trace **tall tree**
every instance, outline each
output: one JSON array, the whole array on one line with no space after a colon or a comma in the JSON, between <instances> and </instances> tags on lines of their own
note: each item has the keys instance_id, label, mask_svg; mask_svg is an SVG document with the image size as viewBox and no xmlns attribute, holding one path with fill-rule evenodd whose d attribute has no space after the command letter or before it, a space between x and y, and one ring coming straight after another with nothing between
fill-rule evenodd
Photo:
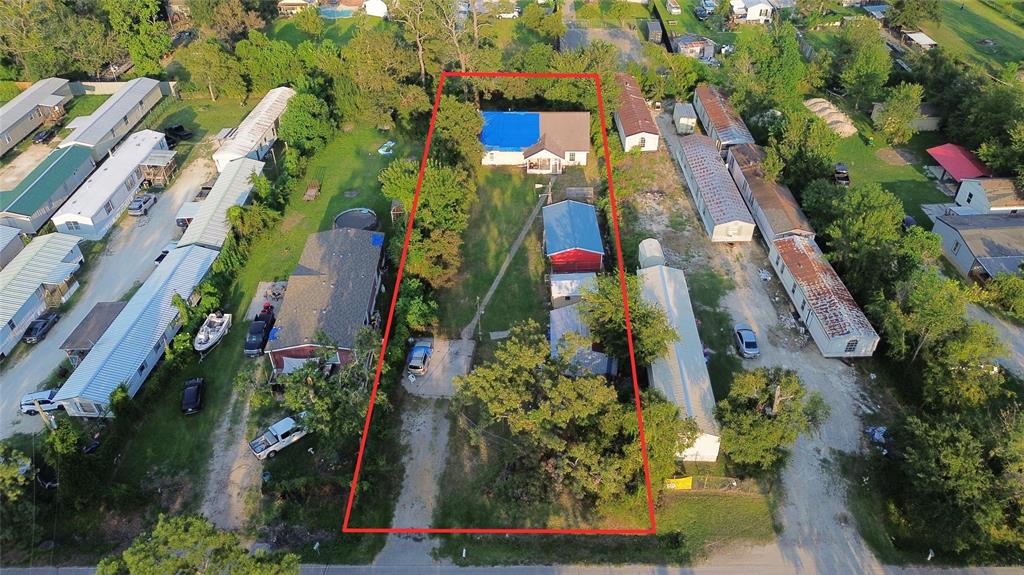
<instances>
[{"instance_id":1,"label":"tall tree","mask_svg":"<svg viewBox=\"0 0 1024 575\"><path fill-rule=\"evenodd\" d=\"M417 74L416 58L409 48L399 41L395 30L382 28L361 28L341 51L351 92L336 96L336 101L345 103L348 109L348 120L361 119L381 128L390 128L394 126L394 119L407 120L420 113L430 109L430 103L422 87L405 82Z\"/></svg>"},{"instance_id":2,"label":"tall tree","mask_svg":"<svg viewBox=\"0 0 1024 575\"><path fill-rule=\"evenodd\" d=\"M280 136L288 145L293 146L305 154L312 154L324 146L334 131L329 110L324 102L314 95L305 93L297 95L291 99L287 108L280 121Z\"/></svg>"},{"instance_id":3,"label":"tall tree","mask_svg":"<svg viewBox=\"0 0 1024 575\"><path fill-rule=\"evenodd\" d=\"M899 241L904 212L902 202L894 195L885 191L877 184L859 184L846 191L836 203L836 218L825 230L831 250L830 258L845 272L845 276L855 293L874 294L881 286L889 284L890 272L886 270L883 264L890 249Z\"/></svg>"},{"instance_id":4,"label":"tall tree","mask_svg":"<svg viewBox=\"0 0 1024 575\"><path fill-rule=\"evenodd\" d=\"M449 95L443 95L435 124L436 129L431 151L454 163L466 166L477 166L485 153L479 139L483 128L483 119L476 106Z\"/></svg>"},{"instance_id":5,"label":"tall tree","mask_svg":"<svg viewBox=\"0 0 1024 575\"><path fill-rule=\"evenodd\" d=\"M134 65L132 73L137 76L158 75L162 73L160 62L161 57L170 51L171 41L164 22L160 20L161 6L159 0L100 0L100 4L106 12L113 31L121 42L125 45Z\"/></svg>"},{"instance_id":6,"label":"tall tree","mask_svg":"<svg viewBox=\"0 0 1024 575\"><path fill-rule=\"evenodd\" d=\"M910 84L904 82L890 89L888 97L884 103L884 108L878 115L874 121L875 128L880 132L889 144L898 145L906 143L917 132L914 123L921 118L920 107L923 95L923 88L917 84Z\"/></svg>"},{"instance_id":7,"label":"tall tree","mask_svg":"<svg viewBox=\"0 0 1024 575\"><path fill-rule=\"evenodd\" d=\"M196 516L179 516L168 518L161 514L152 532L139 536L121 555L104 558L97 567L96 575L154 575L172 573L245 573L255 575L291 575L299 572L299 557L293 554L272 554L256 555L248 553L234 533L220 531L205 518Z\"/></svg>"},{"instance_id":8,"label":"tall tree","mask_svg":"<svg viewBox=\"0 0 1024 575\"><path fill-rule=\"evenodd\" d=\"M628 361L629 352L623 296L619 276L615 274L599 276L596 283L596 289L584 291L579 305L581 316L595 338L605 349L608 354L617 357L621 361ZM626 291L628 299L633 340L634 357L638 365L648 365L666 353L669 345L677 341L678 337L668 320L665 311L655 304L649 303L641 298L639 279L634 275L626 275Z\"/></svg>"},{"instance_id":9,"label":"tall tree","mask_svg":"<svg viewBox=\"0 0 1024 575\"><path fill-rule=\"evenodd\" d=\"M263 33L256 30L250 30L246 39L239 41L235 48L235 52L249 81L252 92L262 93L274 88L297 81L297 71L301 71L302 67L297 55L291 45L281 40L272 40Z\"/></svg>"},{"instance_id":10,"label":"tall tree","mask_svg":"<svg viewBox=\"0 0 1024 575\"><path fill-rule=\"evenodd\" d=\"M897 29L914 30L919 29L920 25L925 22L940 23L942 18L940 0L895 0L889 8L886 14L886 18L890 26Z\"/></svg>"},{"instance_id":11,"label":"tall tree","mask_svg":"<svg viewBox=\"0 0 1024 575\"><path fill-rule=\"evenodd\" d=\"M796 29L789 22L768 28L756 26L742 28L736 43L736 51L726 62L726 73L735 92L734 97L742 110L749 112L757 112L790 104L798 103L808 78L809 70L800 53Z\"/></svg>"},{"instance_id":12,"label":"tall tree","mask_svg":"<svg viewBox=\"0 0 1024 575\"><path fill-rule=\"evenodd\" d=\"M936 346L926 357L924 375L924 396L927 401L954 411L960 411L983 406L989 403L992 399L1006 394L1004 374L996 364L996 359L1005 353L1005 346L992 326L985 323L969 321Z\"/></svg>"},{"instance_id":13,"label":"tall tree","mask_svg":"<svg viewBox=\"0 0 1024 575\"><path fill-rule=\"evenodd\" d=\"M832 176L838 151L839 137L821 120L815 116L802 110L795 110L784 113L784 122L769 136L769 148L774 149L772 155L777 155L784 167L782 171L781 181L799 192L812 181Z\"/></svg>"},{"instance_id":14,"label":"tall tree","mask_svg":"<svg viewBox=\"0 0 1024 575\"><path fill-rule=\"evenodd\" d=\"M314 5L312 8L301 10L293 19L297 28L304 33L314 39L319 39L324 35L325 27L322 17Z\"/></svg>"},{"instance_id":15,"label":"tall tree","mask_svg":"<svg viewBox=\"0 0 1024 575\"><path fill-rule=\"evenodd\" d=\"M419 72L419 80L421 85L426 85L428 71L433 74L441 68L441 63L437 61L440 40L439 35L442 31L440 18L439 3L433 0L392 0L389 4L389 18L402 24L401 30L404 38L415 47Z\"/></svg>"},{"instance_id":16,"label":"tall tree","mask_svg":"<svg viewBox=\"0 0 1024 575\"><path fill-rule=\"evenodd\" d=\"M205 32L229 46L233 46L236 41L246 36L249 31L263 29L265 24L259 13L247 9L241 0L216 0L210 13L208 22L202 28Z\"/></svg>"},{"instance_id":17,"label":"tall tree","mask_svg":"<svg viewBox=\"0 0 1024 575\"><path fill-rule=\"evenodd\" d=\"M246 97L246 86L242 76L240 64L234 57L223 50L220 45L213 42L202 41L192 43L179 53L178 60L189 74L191 82L201 89L205 88L214 102L222 95L231 98L236 98L241 101Z\"/></svg>"},{"instance_id":18,"label":"tall tree","mask_svg":"<svg viewBox=\"0 0 1024 575\"><path fill-rule=\"evenodd\" d=\"M964 317L969 296L956 280L944 278L933 268L920 270L900 286L893 298L879 296L869 309L881 322L882 332L886 335L890 353L894 358L916 360L921 352L940 342L965 325Z\"/></svg>"},{"instance_id":19,"label":"tall tree","mask_svg":"<svg viewBox=\"0 0 1024 575\"><path fill-rule=\"evenodd\" d=\"M722 450L737 464L757 470L770 470L783 460L789 448L801 434L812 430L823 423L829 415L829 408L818 393L808 395L795 371L779 368L760 368L737 374L726 398L719 402L716 408L716 416L722 425Z\"/></svg>"},{"instance_id":20,"label":"tall tree","mask_svg":"<svg viewBox=\"0 0 1024 575\"><path fill-rule=\"evenodd\" d=\"M880 34L876 23L867 19L852 20L842 27L843 32L840 36L839 55L836 61L840 71L838 75L841 83L848 93L855 107L861 108L879 98L891 72L892 60Z\"/></svg>"},{"instance_id":21,"label":"tall tree","mask_svg":"<svg viewBox=\"0 0 1024 575\"><path fill-rule=\"evenodd\" d=\"M0 442L0 516L4 517L0 525L0 546L6 549L15 549L18 543L32 539L34 526L32 519L35 509L35 503L29 492L29 488L35 476L31 459L5 442Z\"/></svg>"}]
</instances>

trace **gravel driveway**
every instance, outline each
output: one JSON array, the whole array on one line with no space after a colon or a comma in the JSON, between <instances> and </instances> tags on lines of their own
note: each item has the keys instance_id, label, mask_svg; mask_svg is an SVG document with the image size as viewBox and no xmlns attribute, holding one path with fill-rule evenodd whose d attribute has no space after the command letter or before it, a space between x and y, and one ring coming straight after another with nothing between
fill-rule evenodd
<instances>
[{"instance_id":1,"label":"gravel driveway","mask_svg":"<svg viewBox=\"0 0 1024 575\"><path fill-rule=\"evenodd\" d=\"M43 341L29 348L28 352L13 358L0 371L0 439L19 432L35 432L42 429L42 420L19 415L20 396L36 389L67 357L59 347L97 302L116 301L137 283L145 280L155 268L153 261L168 242L181 236L181 230L175 224L174 217L182 204L192 198L194 194L215 172L213 162L205 158L198 158L187 166L177 177L171 187L160 193L159 199L147 217L124 216L111 231L106 250L92 262L84 278L78 299L70 310L66 312Z\"/></svg>"}]
</instances>

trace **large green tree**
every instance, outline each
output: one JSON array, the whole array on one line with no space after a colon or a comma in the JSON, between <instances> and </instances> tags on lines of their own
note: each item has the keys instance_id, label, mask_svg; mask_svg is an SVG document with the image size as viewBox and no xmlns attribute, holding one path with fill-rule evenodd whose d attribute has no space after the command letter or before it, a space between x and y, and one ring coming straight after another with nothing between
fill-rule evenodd
<instances>
[{"instance_id":1,"label":"large green tree","mask_svg":"<svg viewBox=\"0 0 1024 575\"><path fill-rule=\"evenodd\" d=\"M159 75L163 72L159 60L171 49L171 39L166 28L166 23L160 19L162 8L159 0L98 0L106 13L113 32L126 48L134 64L132 72L135 76Z\"/></svg>"},{"instance_id":2,"label":"large green tree","mask_svg":"<svg viewBox=\"0 0 1024 575\"><path fill-rule=\"evenodd\" d=\"M239 41L235 48L235 53L239 60L253 92L262 93L274 88L295 82L303 69L294 49L286 42L279 40L271 40L265 33L255 30L250 30L246 39Z\"/></svg>"},{"instance_id":3,"label":"large green tree","mask_svg":"<svg viewBox=\"0 0 1024 575\"><path fill-rule=\"evenodd\" d=\"M579 303L580 315L590 330L595 340L603 346L606 352L624 362L629 359L629 352L623 296L618 274L598 276L595 289L585 291ZM634 275L626 275L626 291L629 303L634 357L638 365L648 365L665 354L669 346L679 338L668 320L665 311L655 304L643 300L640 296L639 279Z\"/></svg>"},{"instance_id":4,"label":"large green tree","mask_svg":"<svg viewBox=\"0 0 1024 575\"><path fill-rule=\"evenodd\" d=\"M789 22L768 28L759 26L742 27L736 42L736 52L726 60L725 71L734 90L733 98L742 110L749 112L757 112L786 105L798 104L807 82L810 70L801 55L795 28Z\"/></svg>"},{"instance_id":5,"label":"large green tree","mask_svg":"<svg viewBox=\"0 0 1024 575\"><path fill-rule=\"evenodd\" d=\"M297 575L299 571L299 556L292 554L250 554L242 545L237 536L232 533L220 531L206 519L198 516L178 516L169 518L161 514L153 531L140 536L121 554L105 558L97 565L96 575L165 575L171 573L243 573L251 575Z\"/></svg>"},{"instance_id":6,"label":"large green tree","mask_svg":"<svg viewBox=\"0 0 1024 575\"><path fill-rule=\"evenodd\" d=\"M920 107L923 96L923 88L918 84L901 83L889 90L889 94L884 103L884 108L874 120L874 126L890 145L898 145L906 143L917 131L913 123L921 118Z\"/></svg>"},{"instance_id":7,"label":"large green tree","mask_svg":"<svg viewBox=\"0 0 1024 575\"><path fill-rule=\"evenodd\" d=\"M334 126L331 119L330 111L325 103L314 94L298 94L291 99L288 106L280 121L279 135L284 141L306 154L313 154L325 145L334 132Z\"/></svg>"},{"instance_id":8,"label":"large green tree","mask_svg":"<svg viewBox=\"0 0 1024 575\"><path fill-rule=\"evenodd\" d=\"M716 416L722 426L722 449L735 463L756 471L766 471L774 468L784 460L789 448L799 436L821 425L828 417L829 409L817 392L808 396L795 371L779 368L759 368L753 371L742 372L735 377L727 397L717 404Z\"/></svg>"},{"instance_id":9,"label":"large green tree","mask_svg":"<svg viewBox=\"0 0 1024 575\"><path fill-rule=\"evenodd\" d=\"M961 411L986 405L993 399L1007 394L1003 372L996 364L996 359L1005 352L1005 347L995 329L989 324L973 321L969 321L939 343L925 356L924 383L923 395L927 401L952 411Z\"/></svg>"},{"instance_id":10,"label":"large green tree","mask_svg":"<svg viewBox=\"0 0 1024 575\"><path fill-rule=\"evenodd\" d=\"M919 29L920 25L925 22L940 23L942 18L940 0L894 0L886 13L886 17L889 26L910 31Z\"/></svg>"},{"instance_id":11,"label":"large green tree","mask_svg":"<svg viewBox=\"0 0 1024 575\"><path fill-rule=\"evenodd\" d=\"M833 172L837 154L839 141L838 137L822 120L803 110L795 110L786 113L782 122L769 138L769 148L774 149L773 154L777 155L783 166L781 181L799 192L812 181L830 176Z\"/></svg>"},{"instance_id":12,"label":"large green tree","mask_svg":"<svg viewBox=\"0 0 1024 575\"><path fill-rule=\"evenodd\" d=\"M34 525L32 520L35 510L35 503L30 492L30 487L35 475L32 462L28 457L5 442L0 442L0 515L3 519L0 523L0 548L15 549L18 544L32 538Z\"/></svg>"},{"instance_id":13,"label":"large green tree","mask_svg":"<svg viewBox=\"0 0 1024 575\"><path fill-rule=\"evenodd\" d=\"M345 68L346 82L335 86L343 91L336 94L336 101L344 107L346 121L364 121L379 128L389 129L395 126L395 119L408 122L415 116L430 109L430 102L423 88L407 81L417 77L416 56L392 28L360 28L342 51Z\"/></svg>"},{"instance_id":14,"label":"large green tree","mask_svg":"<svg viewBox=\"0 0 1024 575\"><path fill-rule=\"evenodd\" d=\"M839 54L836 60L839 71L838 76L856 108L861 108L877 100L881 95L892 68L892 59L878 30L877 23L867 19L859 19L851 21L842 27L839 45Z\"/></svg>"},{"instance_id":15,"label":"large green tree","mask_svg":"<svg viewBox=\"0 0 1024 575\"><path fill-rule=\"evenodd\" d=\"M189 76L191 83L201 90L205 89L214 102L221 96L243 100L246 95L246 85L242 76L241 67L236 58L222 49L220 45L213 42L202 41L193 43L182 50L178 56L178 61L185 69Z\"/></svg>"}]
</instances>

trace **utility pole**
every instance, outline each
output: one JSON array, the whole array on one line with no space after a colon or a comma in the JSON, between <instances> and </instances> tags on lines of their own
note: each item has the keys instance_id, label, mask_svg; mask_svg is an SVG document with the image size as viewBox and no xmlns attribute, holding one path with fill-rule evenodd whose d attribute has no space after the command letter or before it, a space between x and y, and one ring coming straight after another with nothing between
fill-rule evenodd
<instances>
[{"instance_id":1,"label":"utility pole","mask_svg":"<svg viewBox=\"0 0 1024 575\"><path fill-rule=\"evenodd\" d=\"M52 418L45 412L37 399L32 401L33 402L38 413L42 419L46 427L52 431L57 428L56 421Z\"/></svg>"}]
</instances>

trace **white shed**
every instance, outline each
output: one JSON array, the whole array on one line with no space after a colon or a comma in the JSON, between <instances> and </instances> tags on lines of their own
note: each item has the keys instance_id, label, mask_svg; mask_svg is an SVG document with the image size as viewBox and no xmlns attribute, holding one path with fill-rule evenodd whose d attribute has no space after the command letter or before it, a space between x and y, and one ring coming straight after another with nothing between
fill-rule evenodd
<instances>
[{"instance_id":1,"label":"white shed","mask_svg":"<svg viewBox=\"0 0 1024 575\"><path fill-rule=\"evenodd\" d=\"M143 179L139 166L153 150L166 150L167 145L163 134L152 130L143 130L130 135L71 196L51 218L59 231L91 240L102 239L127 207L135 193L139 190Z\"/></svg>"},{"instance_id":2,"label":"white shed","mask_svg":"<svg viewBox=\"0 0 1024 575\"><path fill-rule=\"evenodd\" d=\"M700 339L684 273L680 270L659 263L641 267L637 273L641 286L641 297L644 301L658 306L664 310L679 339L669 347L666 354L652 363L648 368L650 385L679 408L680 416L693 418L701 432L693 445L675 455L686 461L709 462L717 460L720 447L720 429L714 417L715 399L704 355L704 347ZM647 243L657 240L647 239Z\"/></svg>"},{"instance_id":3,"label":"white shed","mask_svg":"<svg viewBox=\"0 0 1024 575\"><path fill-rule=\"evenodd\" d=\"M93 160L99 161L161 100L162 94L159 81L150 78L142 77L127 82L90 115L77 117L64 127L74 130L59 144L61 148L76 144L91 148Z\"/></svg>"},{"instance_id":4,"label":"white shed","mask_svg":"<svg viewBox=\"0 0 1024 575\"><path fill-rule=\"evenodd\" d=\"M219 172L224 170L231 161L242 158L263 159L276 142L279 121L286 109L288 102L296 93L291 87L279 87L270 90L241 123L237 128L229 132L220 147L212 156Z\"/></svg>"},{"instance_id":5,"label":"white shed","mask_svg":"<svg viewBox=\"0 0 1024 575\"><path fill-rule=\"evenodd\" d=\"M253 187L251 178L261 174L265 163L247 158L241 158L228 163L217 179L208 196L199 203L199 209L179 241L179 248L195 244L218 250L223 246L230 228L227 213L230 207L246 205Z\"/></svg>"},{"instance_id":6,"label":"white shed","mask_svg":"<svg viewBox=\"0 0 1024 575\"><path fill-rule=\"evenodd\" d=\"M109 396L121 383L126 385L130 396L134 397L180 328L179 310L172 301L175 294L194 304L193 293L218 255L217 251L197 246L173 249L131 298L54 397L54 401L63 405L69 415L83 417L109 417Z\"/></svg>"},{"instance_id":7,"label":"white shed","mask_svg":"<svg viewBox=\"0 0 1024 575\"><path fill-rule=\"evenodd\" d=\"M692 134L696 132L697 120L697 114L692 104L688 102L676 102L673 108L673 120L677 134L682 135Z\"/></svg>"},{"instance_id":8,"label":"white shed","mask_svg":"<svg viewBox=\"0 0 1024 575\"><path fill-rule=\"evenodd\" d=\"M550 298L552 307L556 309L577 303L585 290L596 290L596 274L592 272L554 274L550 275Z\"/></svg>"},{"instance_id":9,"label":"white shed","mask_svg":"<svg viewBox=\"0 0 1024 575\"><path fill-rule=\"evenodd\" d=\"M686 182L706 231L713 242L743 242L752 241L755 223L723 161L713 139L705 135L693 134L681 138L681 157L677 158L682 168Z\"/></svg>"},{"instance_id":10,"label":"white shed","mask_svg":"<svg viewBox=\"0 0 1024 575\"><path fill-rule=\"evenodd\" d=\"M367 15L376 17L387 18L388 14L388 8L386 4L383 0L366 0L363 4L363 8Z\"/></svg>"}]
</instances>

